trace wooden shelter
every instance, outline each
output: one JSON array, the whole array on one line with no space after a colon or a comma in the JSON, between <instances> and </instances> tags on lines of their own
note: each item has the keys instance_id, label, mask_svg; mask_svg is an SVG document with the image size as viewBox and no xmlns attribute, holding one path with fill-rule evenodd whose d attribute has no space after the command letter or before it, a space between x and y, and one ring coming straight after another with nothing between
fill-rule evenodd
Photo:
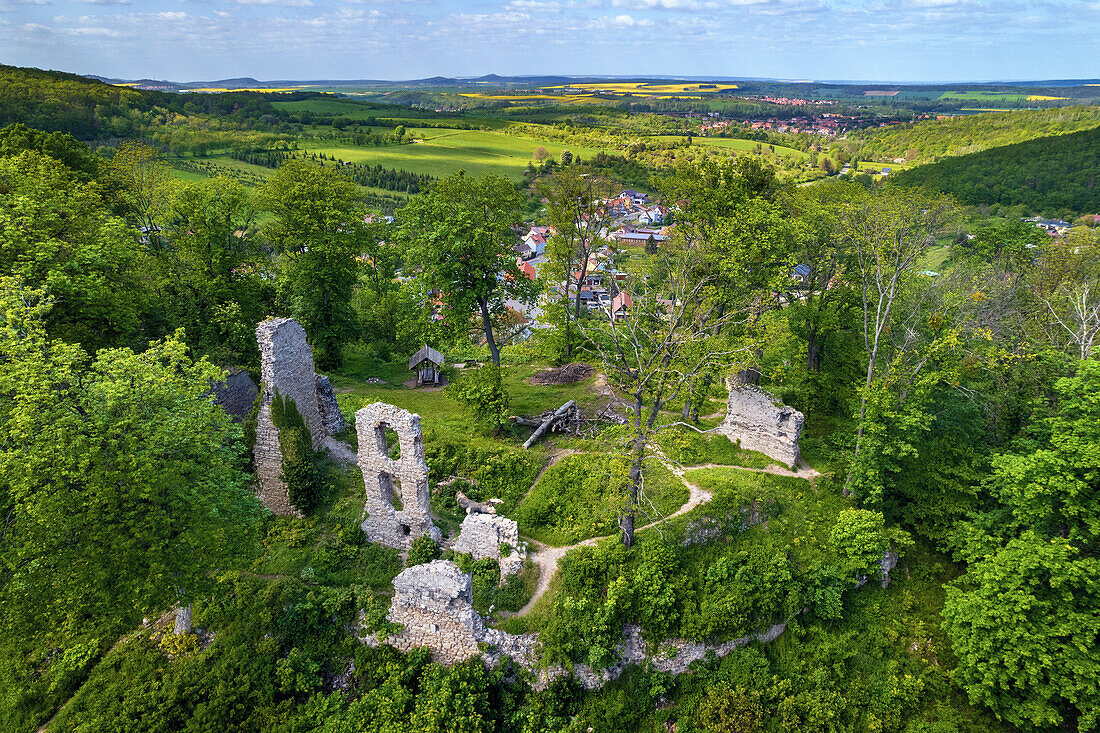
<instances>
[{"instance_id":1,"label":"wooden shelter","mask_svg":"<svg viewBox=\"0 0 1100 733\"><path fill-rule=\"evenodd\" d=\"M409 370L416 372L416 386L437 385L442 382L441 369L444 363L444 356L441 352L425 345L409 359Z\"/></svg>"}]
</instances>

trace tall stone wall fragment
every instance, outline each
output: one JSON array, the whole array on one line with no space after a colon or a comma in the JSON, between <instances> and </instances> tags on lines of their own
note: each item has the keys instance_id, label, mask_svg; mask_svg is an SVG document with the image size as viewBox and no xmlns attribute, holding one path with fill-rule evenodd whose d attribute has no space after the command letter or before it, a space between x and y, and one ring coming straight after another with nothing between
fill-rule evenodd
<instances>
[{"instance_id":1,"label":"tall stone wall fragment","mask_svg":"<svg viewBox=\"0 0 1100 733\"><path fill-rule=\"evenodd\" d=\"M502 576L519 572L526 554L519 538L518 525L514 520L498 515L472 512L468 514L461 524L460 532L451 549L457 553L468 553L475 559L493 558L499 560ZM502 553L502 545L508 545L508 553Z\"/></svg>"},{"instance_id":2,"label":"tall stone wall fragment","mask_svg":"<svg viewBox=\"0 0 1100 733\"><path fill-rule=\"evenodd\" d=\"M799 440L804 420L803 414L792 407L784 405L767 392L755 386L740 384L730 384L727 416L714 432L725 435L735 442L739 441L741 448L762 453L784 464L795 467L799 460Z\"/></svg>"},{"instance_id":3,"label":"tall stone wall fragment","mask_svg":"<svg viewBox=\"0 0 1100 733\"><path fill-rule=\"evenodd\" d=\"M289 500L286 484L282 479L282 455L278 438L278 431L271 418L271 406L276 390L283 396L292 399L308 427L315 448L320 447L325 437L324 428L318 408L317 387L312 354L303 328L294 319L279 318L265 320L257 325L256 336L261 355L261 369L263 388L260 409L257 416L256 439L253 456L260 488L260 499L275 514L299 515Z\"/></svg>"},{"instance_id":4,"label":"tall stone wall fragment","mask_svg":"<svg viewBox=\"0 0 1100 733\"><path fill-rule=\"evenodd\" d=\"M329 377L321 375L316 375L316 389L318 408L322 424L327 435L335 435L343 431L346 426L345 418L339 407Z\"/></svg>"},{"instance_id":5,"label":"tall stone wall fragment","mask_svg":"<svg viewBox=\"0 0 1100 733\"><path fill-rule=\"evenodd\" d=\"M374 403L356 411L356 427L359 448L358 463L363 474L366 492L365 517L361 527L371 541L397 548L406 548L415 539L426 534L438 542L442 539L442 534L432 521L430 514L428 475L419 416L397 407L382 403ZM386 426L395 432L400 450L400 458L392 459L385 432Z\"/></svg>"}]
</instances>

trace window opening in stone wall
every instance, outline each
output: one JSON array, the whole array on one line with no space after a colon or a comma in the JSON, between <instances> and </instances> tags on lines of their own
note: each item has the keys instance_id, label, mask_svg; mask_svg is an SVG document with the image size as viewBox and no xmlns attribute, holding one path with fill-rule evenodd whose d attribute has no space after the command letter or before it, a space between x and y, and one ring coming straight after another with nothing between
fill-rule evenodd
<instances>
[{"instance_id":1,"label":"window opening in stone wall","mask_svg":"<svg viewBox=\"0 0 1100 733\"><path fill-rule=\"evenodd\" d=\"M388 473L381 473L379 476L379 482L382 489L383 499L393 507L395 511L399 512L403 510L403 505L400 479Z\"/></svg>"},{"instance_id":2,"label":"window opening in stone wall","mask_svg":"<svg viewBox=\"0 0 1100 733\"><path fill-rule=\"evenodd\" d=\"M385 439L385 452L388 457L393 460L399 460L401 456L401 448L398 435L394 430L384 423L383 424Z\"/></svg>"}]
</instances>

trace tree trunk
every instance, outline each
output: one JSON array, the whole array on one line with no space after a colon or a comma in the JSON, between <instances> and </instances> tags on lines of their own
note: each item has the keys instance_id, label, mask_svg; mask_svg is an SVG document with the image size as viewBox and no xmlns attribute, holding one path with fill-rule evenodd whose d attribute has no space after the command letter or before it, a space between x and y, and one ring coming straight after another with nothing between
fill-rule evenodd
<instances>
[{"instance_id":1,"label":"tree trunk","mask_svg":"<svg viewBox=\"0 0 1100 733\"><path fill-rule=\"evenodd\" d=\"M490 316L487 301L483 299L478 299L478 302L483 322L483 327L486 337L486 342L490 352L494 365L499 367L500 363L499 351L494 339Z\"/></svg>"},{"instance_id":2,"label":"tree trunk","mask_svg":"<svg viewBox=\"0 0 1100 733\"><path fill-rule=\"evenodd\" d=\"M820 371L820 344L818 340L816 331L811 330L807 336L807 369L812 372L816 373Z\"/></svg>"},{"instance_id":3,"label":"tree trunk","mask_svg":"<svg viewBox=\"0 0 1100 733\"><path fill-rule=\"evenodd\" d=\"M640 499L642 480L642 467L646 442L646 438L642 422L642 411L643 405L642 398L640 394L635 396L634 411L634 423L635 435L631 455L631 465L629 474L630 484L630 493L627 505L620 518L620 525L623 545L629 549L634 543L635 521L636 507Z\"/></svg>"}]
</instances>

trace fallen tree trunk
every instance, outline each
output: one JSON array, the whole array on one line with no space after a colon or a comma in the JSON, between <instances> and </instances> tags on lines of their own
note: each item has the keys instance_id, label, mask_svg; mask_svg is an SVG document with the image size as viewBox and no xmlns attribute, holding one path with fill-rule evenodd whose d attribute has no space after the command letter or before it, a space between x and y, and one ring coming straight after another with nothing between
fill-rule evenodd
<instances>
[{"instance_id":1,"label":"fallen tree trunk","mask_svg":"<svg viewBox=\"0 0 1100 733\"><path fill-rule=\"evenodd\" d=\"M524 449L529 449L553 423L566 415L576 404L574 400L570 400L559 408L541 424L523 445Z\"/></svg>"}]
</instances>

